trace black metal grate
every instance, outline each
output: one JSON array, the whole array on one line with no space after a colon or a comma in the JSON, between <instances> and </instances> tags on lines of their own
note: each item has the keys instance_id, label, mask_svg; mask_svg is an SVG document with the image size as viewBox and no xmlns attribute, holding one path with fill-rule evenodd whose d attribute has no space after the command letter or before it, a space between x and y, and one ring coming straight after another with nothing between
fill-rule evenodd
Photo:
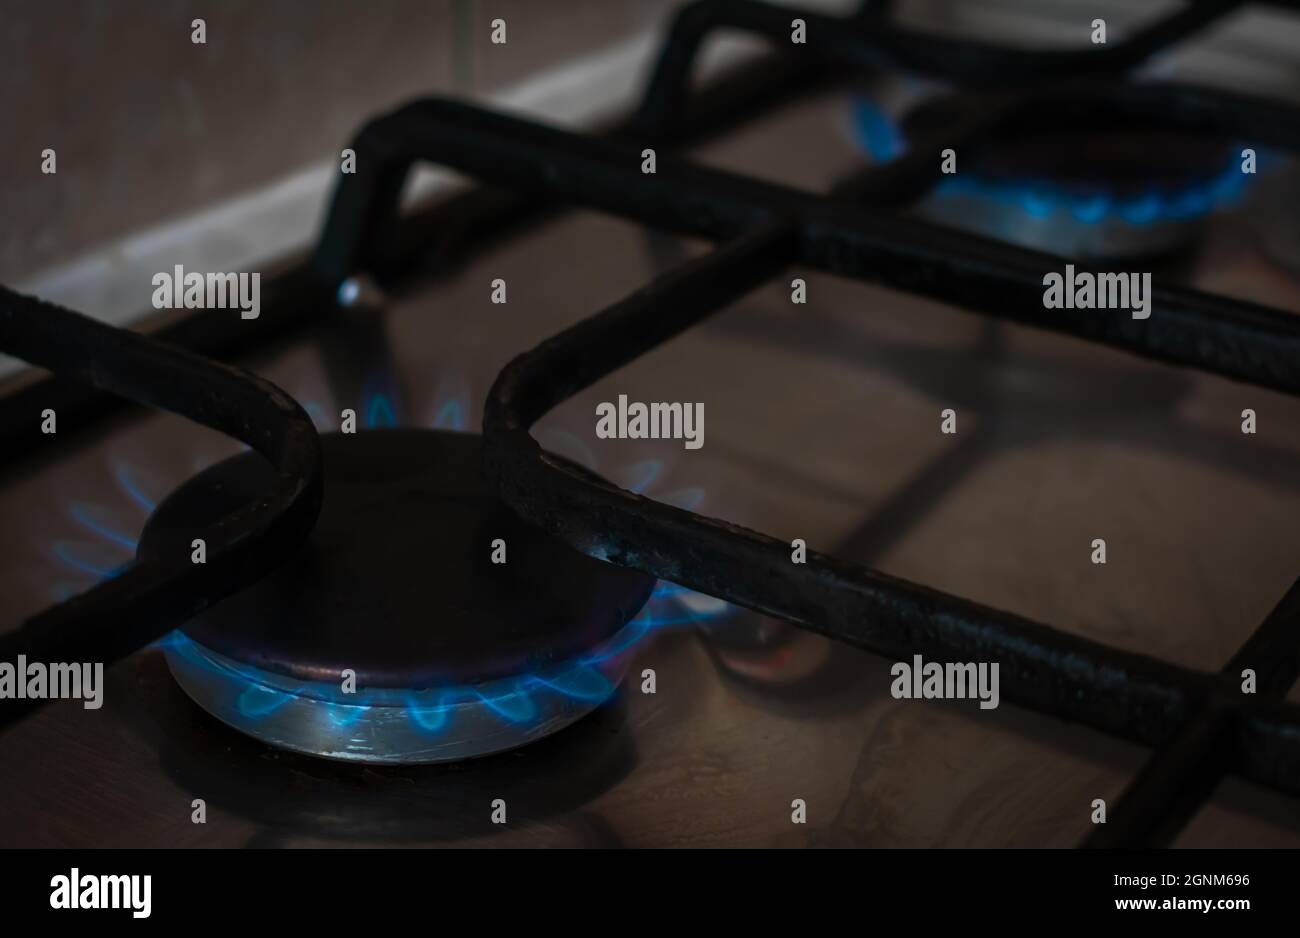
<instances>
[{"instance_id":1,"label":"black metal grate","mask_svg":"<svg viewBox=\"0 0 1300 938\"><path fill-rule=\"evenodd\" d=\"M369 123L356 138L357 172L341 178L319 245L308 263L287 275L264 304L262 335L294 325L358 269L394 279L434 247L448 254L449 230L469 241L544 208L578 204L717 242L719 246L511 362L491 389L484 420L486 468L501 495L520 515L588 553L645 571L885 656L1000 661L1003 693L1014 703L1145 744L1156 751L1089 846L1167 843L1228 772L1300 796L1300 708L1280 701L1300 672L1300 580L1219 675L1204 673L1066 634L1043 624L818 554L792 565L785 542L580 478L540 449L527 429L549 409L797 263L939 299L960 307L1293 394L1300 394L1300 320L1286 312L1175 287L1155 287L1150 320L1092 316L1081 310L1043 310L1040 277L1065 259L1009 246L893 213L928 192L937 180L939 147L970 148L1041 109L1068 110L1084 123L1101 109L1300 152L1300 110L1278 102L1193 86L1127 81L1124 73L1244 4L1230 0L1197 1L1118 44L1098 50L1032 52L930 36L891 23L888 3L867 3L858 15L835 18L748 0L702 0L679 12L639 112L603 137L564 132L446 100L420 100ZM698 138L719 115L735 116L810 87L846 68L903 68L958 84L946 105L954 118L940 140L920 141L909 156L865 172L824 197L660 156L656 174L640 173L640 149ZM687 93L691 69L705 37L722 27L757 33L785 49L780 58L696 96ZM416 161L433 161L493 185L409 221L396 217L402 183ZM56 344L40 353L16 340L36 313L30 302L4 292L0 346L78 379L88 376ZM273 448L300 492L315 490L302 414L277 415L297 442ZM84 320L69 321L64 339L93 356L100 374L124 374L129 363ZM109 389L201 419L185 393L154 394L148 381ZM208 353L229 353L237 343L209 322L178 338ZM96 622L122 623L138 600L126 593L95 609ZM209 584L182 584L155 571L160 590L216 598ZM18 398L0 401L0 440L15 436ZM103 405L98 399L49 384L86 415ZM1235 676L1247 666L1259 673L1259 695L1244 699ZM790 21L806 20L807 44L789 45ZM17 652L36 631L31 623L0 648ZM123 653L148 641L138 629L111 650ZM173 353L150 349L159 366Z\"/></svg>"},{"instance_id":2,"label":"black metal grate","mask_svg":"<svg viewBox=\"0 0 1300 938\"><path fill-rule=\"evenodd\" d=\"M0 348L34 364L143 405L168 410L240 440L266 457L278 472L274 488L196 535L205 541L206 562L194 565L188 555L140 558L119 575L24 622L19 628L0 636L0 660L13 661L21 654L33 660L113 662L151 643L218 600L258 580L307 537L315 523L322 498L320 442L310 418L293 399L271 383L253 375L0 287ZM45 701L20 698L0 708L0 728L11 724Z\"/></svg>"}]
</instances>

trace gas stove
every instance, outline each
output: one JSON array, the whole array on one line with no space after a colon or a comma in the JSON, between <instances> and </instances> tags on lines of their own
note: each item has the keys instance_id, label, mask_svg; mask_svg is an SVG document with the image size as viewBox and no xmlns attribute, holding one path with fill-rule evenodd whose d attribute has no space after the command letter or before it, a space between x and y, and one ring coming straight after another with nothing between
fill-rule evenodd
<instances>
[{"instance_id":1,"label":"gas stove","mask_svg":"<svg viewBox=\"0 0 1300 938\"><path fill-rule=\"evenodd\" d=\"M264 265L183 258L157 237L141 262L164 279L168 299L141 319L67 309L96 265L41 279L48 295L0 291L0 351L32 366L0 383L4 617L0 685L0 842L7 846L477 845L532 846L1294 846L1300 843L1300 714L1294 689L1300 623L1300 348L1293 218L1275 206L1294 195L1300 134L1290 88L1243 90L1168 59L1214 44L1228 14L1248 10L1295 21L1288 4L1192 3L1097 40L1093 12L1059 4L1065 45L1029 45L937 28L945 5L867 2L851 9L703 0L667 14L659 38L628 45L647 67L636 101L620 116L583 126L437 94L374 111L339 145L319 231L302 251ZM700 65L716 34L740 31L759 42ZM1051 274L1079 286L1060 304L1044 295ZM126 263L132 297L159 286Z\"/></svg>"}]
</instances>

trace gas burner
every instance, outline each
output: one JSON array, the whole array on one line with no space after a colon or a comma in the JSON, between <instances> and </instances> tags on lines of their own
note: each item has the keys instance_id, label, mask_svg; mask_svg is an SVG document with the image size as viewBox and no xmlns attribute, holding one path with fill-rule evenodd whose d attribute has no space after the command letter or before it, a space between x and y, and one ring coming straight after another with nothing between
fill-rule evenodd
<instances>
[{"instance_id":1,"label":"gas burner","mask_svg":"<svg viewBox=\"0 0 1300 938\"><path fill-rule=\"evenodd\" d=\"M1206 217L1220 207L1231 205L1242 195L1248 176L1240 171L1241 147L1223 137L1162 126L1110 107L1100 95L1096 100L1062 102L1061 108L1038 107L998 128L996 133L958 155L958 172L945 178L916 209L922 217L971 232L1053 254L1091 260L1165 256L1192 246L1201 234ZM890 160L906 148L905 140L944 138L940 129L957 123L959 102L945 98L929 100L910 110L897 126L872 102L858 101L854 117L860 142L877 159Z\"/></svg>"},{"instance_id":2,"label":"gas burner","mask_svg":"<svg viewBox=\"0 0 1300 938\"><path fill-rule=\"evenodd\" d=\"M948 21L941 33L895 19L892 3L863 3L843 18L747 0L698 0L674 17L636 108L595 135L436 96L388 109L325 150L344 154L318 239L285 264L267 261L255 325L221 301L122 329L0 285L0 349L50 374L23 376L0 392L1 518L46 540L45 519L24 506L47 486L94 542L54 540L50 553L78 576L50 583L17 544L0 580L6 605L34 614L0 632L0 660L112 666L89 711L67 700L3 739L0 841L72 845L207 843L431 842L731 844L1020 843L1026 830L1090 829L1087 846L1136 848L1181 842L1242 841L1236 808L1276 821L1300 790L1300 709L1286 696L1299 675L1300 582L1276 598L1294 548L1269 506L1284 507L1296 462L1285 438L1300 397L1300 338L1289 279L1249 245L1252 217L1206 218L1244 186L1241 148L1294 160L1300 141L1287 57L1237 30L1238 2L1185 3L1166 17L1122 24L1106 49L1082 41L1090 11L1064 11L1075 42L1043 48L1039 23L1002 45L983 24ZM695 365L699 397L722 395L730 429L703 465L762 504L747 528L686 492L646 498L660 464L647 459L622 487L540 455L529 432L630 380L655 400ZM86 297L106 314L182 255L217 271L255 262L307 208L299 184L204 210L162 235L123 230L121 246L38 278L53 291ZM1077 305L1044 311L1043 273L1125 255L1112 273L1158 277L1149 321ZM880 706L898 662L999 669L1003 715L960 702ZM396 430L412 392L427 388L449 353L502 367L481 404L485 439L459 434L472 398L440 377L434 430ZM621 80L586 62L505 97L578 125ZM792 269L822 277L791 341L724 343L704 322L751 320L784 292ZM816 128L847 86L907 105L850 125L878 160L836 180L843 149L822 150ZM214 431L255 448L195 476L155 509L148 475L178 467ZM95 461L127 452L147 475L119 463L119 487L151 520L144 535L91 496L114 489ZM715 32L762 37L779 53L703 68ZM870 480L847 478L865 452L839 419L867 406L894 411L865 445ZM407 200L416 167L473 181L444 198ZM1240 570L1196 578L1166 549L1184 540L1201 560L1240 559ZM748 392L773 384L792 436L773 438ZM30 219L38 230L68 228L59 175ZM1051 516L1025 532L998 522L1039 491ZM629 664L633 646L655 627L698 627ZM0 700L0 734L56 694ZM332 403L296 406L279 381L322 381ZM487 272L509 273L516 304L488 315ZM712 247L640 256L638 232ZM103 424L117 398L171 416ZM1273 609L1234 653L1223 642L1244 631L1235 608ZM364 433L318 435L344 406L363 415ZM1081 758L1109 770L1105 824ZM427 766L522 746L576 720L581 724L504 758ZM1063 628L985 603L1000 601L1073 620ZM556 448L591 466L586 429ZM964 428L950 444L935 437L940 406ZM864 306L882 308L873 322L827 331ZM1220 781L1260 792L1221 808ZM1171 588L1125 599L1133 574ZM1226 87L1162 79L1222 70ZM968 342L948 313L987 317ZM1096 535L1111 539L1118 564L1099 570ZM1198 49L1184 41L1219 24L1231 32ZM593 558L612 557L677 582L663 583ZM510 818L488 815L485 793L510 799ZM1271 75L1283 96L1238 93ZM566 297L604 299L576 321ZM1135 260L1194 244L1172 265ZM569 282L551 275L575 256L586 262ZM946 823L956 812L989 814L990 824ZM645 694L615 692L631 666ZM192 540L208 539L206 566L192 566ZM1251 188L1255 209L1281 190ZM639 752L660 770L629 773ZM685 611L655 616L659 596ZM958 175L938 173L951 146ZM1209 282L1253 298L1206 293Z\"/></svg>"},{"instance_id":3,"label":"gas burner","mask_svg":"<svg viewBox=\"0 0 1300 938\"><path fill-rule=\"evenodd\" d=\"M585 556L520 521L488 492L479 475L480 439L475 435L432 430L371 430L322 436L326 494L320 518L306 544L271 575L203 613L162 643L173 675L195 702L224 723L273 745L332 758L368 762L436 762L462 759L514 748L554 732L583 716L612 693L626 670L626 651L644 630L631 621L653 592L654 578ZM141 539L140 554L190 550L190 533L267 490L273 469L251 451L226 460L181 485L152 515Z\"/></svg>"}]
</instances>

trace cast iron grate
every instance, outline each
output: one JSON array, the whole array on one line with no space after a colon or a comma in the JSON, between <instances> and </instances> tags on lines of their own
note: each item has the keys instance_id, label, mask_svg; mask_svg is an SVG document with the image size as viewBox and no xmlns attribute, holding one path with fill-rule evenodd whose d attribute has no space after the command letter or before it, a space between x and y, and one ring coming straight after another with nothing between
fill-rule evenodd
<instances>
[{"instance_id":1,"label":"cast iron grate","mask_svg":"<svg viewBox=\"0 0 1300 938\"><path fill-rule=\"evenodd\" d=\"M498 377L487 402L484 424L486 469L503 497L521 516L579 548L885 656L1001 662L1003 694L1014 703L1153 747L1153 755L1088 846L1168 843L1227 772L1300 796L1300 708L1281 700L1300 672L1300 580L1217 676L1072 636L1037 622L822 555L791 565L785 542L580 478L540 449L527 429L549 409L796 264L924 295L982 314L1062 333L1291 394L1300 394L1300 320L1287 312L1176 287L1156 286L1148 321L1042 308L1041 276L1066 260L965 234L892 212L926 195L939 178L938 149L976 147L1009 123L1046 108L1071 110L1081 120L1103 108L1300 152L1300 109L1212 88L1129 80L1130 70L1245 4L1239 0L1201 0L1104 49L1035 52L925 35L894 24L887 3L866 3L858 15L836 18L749 0L701 0L678 13L639 112L605 136L577 135L445 100L420 100L368 123L355 140L357 173L342 177L314 256L270 286L258 327L231 326L201 313L163 336L194 350L224 355L293 327L331 304L338 286L361 269L387 280L401 276L433 248L440 257L544 209L580 204L719 245L515 360ZM809 89L846 68L900 68L953 82L950 126L937 138L820 196L660 156L656 174L640 173L640 148L696 140L722 121ZM275 392L248 376L227 375L223 390L196 379L161 392L147 379L176 367L182 353L152 343L135 349L103 327L4 291L0 347L56 371L57 377L0 400L0 440L23 439L34 401L58 400L80 418L102 412L106 401L61 380L86 380L136 401L227 426L243 418L245 438L272 456L289 488L263 507L291 542L310 528L317 455L309 421L295 408L259 417L216 398ZM56 647L77 661L92 641L99 660L113 660L161 635L183 607L193 612L248 582L286 543L268 536L247 544L240 574L189 582L175 569L134 573L139 590L99 588L46 612L0 642L0 656ZM785 48L780 57L694 96L687 87L703 39L721 28L749 31ZM410 220L397 217L402 183L417 160L446 165L491 185ZM59 316L62 332L35 347L41 316ZM1249 666L1260 676L1255 700L1242 697L1238 675ZM807 44L788 44L794 17L806 20ZM140 364L140 380L124 380Z\"/></svg>"}]
</instances>

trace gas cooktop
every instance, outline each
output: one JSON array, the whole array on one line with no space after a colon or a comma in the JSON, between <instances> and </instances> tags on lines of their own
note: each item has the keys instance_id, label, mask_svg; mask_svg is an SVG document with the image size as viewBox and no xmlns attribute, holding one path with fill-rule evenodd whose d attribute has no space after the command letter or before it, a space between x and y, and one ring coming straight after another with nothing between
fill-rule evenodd
<instances>
[{"instance_id":1,"label":"gas cooktop","mask_svg":"<svg viewBox=\"0 0 1300 938\"><path fill-rule=\"evenodd\" d=\"M930 31L871 1L844 15L745 0L701 0L673 16L637 106L621 120L582 131L448 97L428 96L368 117L341 150L319 237L307 253L253 273L166 264L149 284L160 314L132 332L12 289L0 290L0 350L35 367L0 386L5 623L0 656L0 840L7 846L335 845L928 846L1293 846L1300 842L1300 716L1294 692L1300 624L1300 338L1291 217L1273 206L1295 195L1296 104L1147 69L1160 55L1205 41L1241 3L1193 3L1121 35L1083 16L1077 44L1046 50ZM739 29L767 48L692 80L710 38ZM402 199L423 164L469 177L452 195Z\"/></svg>"}]
</instances>

